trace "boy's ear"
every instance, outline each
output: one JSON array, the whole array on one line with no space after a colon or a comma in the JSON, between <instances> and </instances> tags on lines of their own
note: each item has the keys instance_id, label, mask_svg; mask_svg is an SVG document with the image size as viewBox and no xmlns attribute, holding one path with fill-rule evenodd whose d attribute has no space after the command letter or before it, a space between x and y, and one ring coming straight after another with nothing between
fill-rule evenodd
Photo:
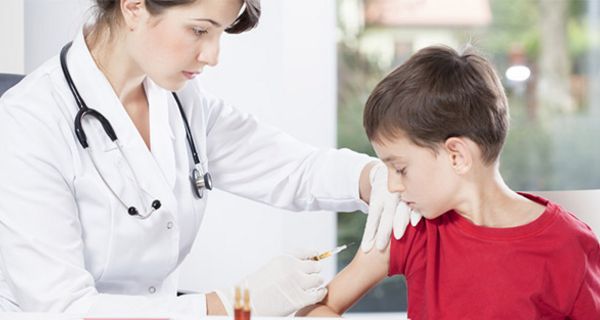
<instances>
[{"instance_id":1,"label":"boy's ear","mask_svg":"<svg viewBox=\"0 0 600 320\"><path fill-rule=\"evenodd\" d=\"M473 164L473 155L467 141L461 137L452 137L447 139L444 143L444 147L446 150L449 158L450 164L456 173L460 175L464 174L469 171Z\"/></svg>"},{"instance_id":2,"label":"boy's ear","mask_svg":"<svg viewBox=\"0 0 600 320\"><path fill-rule=\"evenodd\" d=\"M127 28L131 31L133 31L141 20L141 18L145 13L145 0L120 0L121 7L121 11L123 16L123 20Z\"/></svg>"}]
</instances>

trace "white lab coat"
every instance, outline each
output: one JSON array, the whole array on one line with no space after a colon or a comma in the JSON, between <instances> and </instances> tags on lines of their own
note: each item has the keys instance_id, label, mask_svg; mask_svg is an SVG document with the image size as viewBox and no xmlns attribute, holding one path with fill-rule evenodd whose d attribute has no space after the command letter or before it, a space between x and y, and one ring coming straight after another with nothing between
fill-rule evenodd
<instances>
[{"instance_id":1,"label":"white lab coat","mask_svg":"<svg viewBox=\"0 0 600 320\"><path fill-rule=\"evenodd\" d=\"M22 310L80 313L145 312L167 312L205 315L205 295L194 294L177 297L178 281L177 268L189 252L202 221L207 200L194 198L188 177L193 163L186 141L184 127L173 97L147 78L144 83L149 103L151 152L147 148L107 80L95 65L83 38L83 32L79 32L69 52L67 61L73 80L88 106L101 112L112 124L141 185L140 191L122 156L95 120L84 120L91 151L104 177L126 203L147 209L153 199L159 199L163 206L146 221L128 215L125 208L103 183L86 152L75 138L73 120L78 110L61 70L58 56L52 58L4 95L0 101L0 296L19 305ZM215 187L250 199L293 210L366 210L358 196L359 171L371 158L346 150L319 150L300 142L205 93L196 81L191 81L179 94L193 133L204 169L212 174Z\"/></svg>"}]
</instances>

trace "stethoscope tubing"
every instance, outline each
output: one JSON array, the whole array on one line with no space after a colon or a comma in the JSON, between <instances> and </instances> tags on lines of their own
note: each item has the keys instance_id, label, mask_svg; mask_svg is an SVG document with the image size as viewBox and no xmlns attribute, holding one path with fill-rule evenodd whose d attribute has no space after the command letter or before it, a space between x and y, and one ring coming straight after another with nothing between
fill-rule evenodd
<instances>
[{"instance_id":1,"label":"stethoscope tubing","mask_svg":"<svg viewBox=\"0 0 600 320\"><path fill-rule=\"evenodd\" d=\"M74 119L74 130L77 138L82 147L87 151L89 146L85 132L82 125L82 120L87 116L94 118L101 124L105 132L114 144L116 144L119 151L123 156L134 177L138 189L142 189L135 173L129 161L124 154L115 131L109 121L98 111L87 106L87 105L77 89L69 71L66 60L67 53L73 42L69 42L61 49L60 56L60 62L62 71L72 94L78 107L78 111ZM209 173L204 173L197 151L188 121L179 98L175 92L171 92L177 104L185 129L187 142L189 147L194 164L190 176L194 193L199 199L203 198L203 189L212 190L212 180ZM151 210L146 214L140 214L138 210L133 206L127 206L123 200L119 197L105 179L94 158L90 152L88 152L95 168L99 174L102 180L108 187L115 197L128 209L128 213L141 219L147 219L155 211L160 208L161 204L159 200L154 200L151 205ZM138 191L138 196L142 199Z\"/></svg>"},{"instance_id":2,"label":"stethoscope tubing","mask_svg":"<svg viewBox=\"0 0 600 320\"><path fill-rule=\"evenodd\" d=\"M200 163L199 157L197 151L195 142L191 133L191 130L186 116L179 98L175 92L171 92L178 106L179 111L183 121L186 133L186 137L192 156L194 163L194 165L199 165Z\"/></svg>"}]
</instances>

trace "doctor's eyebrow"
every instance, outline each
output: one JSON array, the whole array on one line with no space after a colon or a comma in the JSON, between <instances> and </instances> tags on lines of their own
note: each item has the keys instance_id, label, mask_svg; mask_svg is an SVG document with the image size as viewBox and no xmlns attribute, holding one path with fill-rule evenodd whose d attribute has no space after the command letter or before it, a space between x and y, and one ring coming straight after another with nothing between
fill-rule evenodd
<instances>
[{"instance_id":1,"label":"doctor's eyebrow","mask_svg":"<svg viewBox=\"0 0 600 320\"><path fill-rule=\"evenodd\" d=\"M196 18L192 20L199 21L206 21L210 23L214 26L218 28L222 27L220 26L222 25L214 20L206 18Z\"/></svg>"}]
</instances>

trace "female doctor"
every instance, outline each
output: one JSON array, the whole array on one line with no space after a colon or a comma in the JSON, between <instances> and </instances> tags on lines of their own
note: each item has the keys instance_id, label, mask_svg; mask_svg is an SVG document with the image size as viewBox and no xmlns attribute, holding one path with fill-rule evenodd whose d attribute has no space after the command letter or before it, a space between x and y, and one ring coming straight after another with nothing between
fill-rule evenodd
<instances>
[{"instance_id":1,"label":"female doctor","mask_svg":"<svg viewBox=\"0 0 600 320\"><path fill-rule=\"evenodd\" d=\"M216 66L222 32L239 33L256 26L260 13L259 0L96 0L98 15L94 24L84 27L71 43L4 95L0 102L0 200L0 293L5 307L34 312L60 312L94 314L120 312L170 312L196 315L225 314L231 305L232 290L225 289L205 294L190 294L177 297L177 267L188 254L199 229L211 185L250 199L293 210L319 209L345 211L370 208L362 249L369 250L375 241L379 249L386 246L393 226L396 237L402 236L409 214L396 195L387 192L385 167L366 156L346 150L318 150L300 142L209 95L193 79L205 66ZM280 256L243 280L252 292L255 315L285 315L324 298L318 264L303 257Z\"/></svg>"}]
</instances>

